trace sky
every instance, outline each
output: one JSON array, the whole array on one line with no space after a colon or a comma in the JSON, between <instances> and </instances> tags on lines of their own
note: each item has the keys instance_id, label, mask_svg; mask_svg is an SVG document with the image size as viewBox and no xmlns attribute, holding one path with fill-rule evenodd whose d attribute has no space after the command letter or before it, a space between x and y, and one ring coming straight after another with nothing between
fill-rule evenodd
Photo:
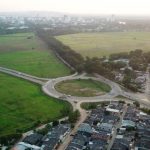
<instances>
[{"instance_id":1,"label":"sky","mask_svg":"<svg viewBox=\"0 0 150 150\"><path fill-rule=\"evenodd\" d=\"M142 15L150 15L150 0L0 0L0 10L1 12L12 11L49 11L62 12L66 12L76 14L123 14Z\"/></svg>"}]
</instances>

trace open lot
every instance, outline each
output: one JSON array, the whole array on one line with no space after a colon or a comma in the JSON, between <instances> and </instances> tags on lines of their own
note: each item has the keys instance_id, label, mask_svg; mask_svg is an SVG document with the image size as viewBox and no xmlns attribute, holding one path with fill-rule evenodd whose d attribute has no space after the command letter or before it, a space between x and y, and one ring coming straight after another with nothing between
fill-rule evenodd
<instances>
[{"instance_id":1,"label":"open lot","mask_svg":"<svg viewBox=\"0 0 150 150\"><path fill-rule=\"evenodd\" d=\"M10 35L0 36L0 66L6 67L20 71L37 76L42 77L54 77L65 76L70 74L70 70L57 58L55 56L51 50L49 50L47 46L36 36L32 33L24 33L20 34L14 34Z\"/></svg>"},{"instance_id":2,"label":"open lot","mask_svg":"<svg viewBox=\"0 0 150 150\"><path fill-rule=\"evenodd\" d=\"M103 32L99 33L82 33L65 35L57 36L56 38L61 41L65 44L69 46L74 50L78 52L84 56L95 57L103 56L107 56L113 53L124 52L128 52L132 50L139 49L141 49L145 51L150 51L150 32Z\"/></svg>"},{"instance_id":3,"label":"open lot","mask_svg":"<svg viewBox=\"0 0 150 150\"><path fill-rule=\"evenodd\" d=\"M110 91L112 89L109 86L104 83L92 80L88 79L90 80L84 80L78 79L76 80L69 80L61 82L57 84L56 85L55 87L57 91L58 91L65 94L75 96L81 96L86 97L97 96L105 94L105 93Z\"/></svg>"},{"instance_id":4,"label":"open lot","mask_svg":"<svg viewBox=\"0 0 150 150\"><path fill-rule=\"evenodd\" d=\"M3 74L0 73L0 136L9 134L14 133L18 130L22 130L22 131L31 127L39 121L43 122L46 121L50 121L55 120L63 116L60 111L61 110L71 106L66 102L57 100L53 98L51 98L43 94L42 93L40 87L29 82L13 77Z\"/></svg>"}]
</instances>

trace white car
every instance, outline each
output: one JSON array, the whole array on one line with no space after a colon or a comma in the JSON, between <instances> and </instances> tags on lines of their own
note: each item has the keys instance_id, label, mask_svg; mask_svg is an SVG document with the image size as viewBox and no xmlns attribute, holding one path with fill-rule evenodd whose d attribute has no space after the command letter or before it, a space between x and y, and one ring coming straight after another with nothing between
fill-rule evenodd
<instances>
[{"instance_id":1,"label":"white car","mask_svg":"<svg viewBox=\"0 0 150 150\"><path fill-rule=\"evenodd\" d=\"M19 75L22 75L20 74L22 73L18 72Z\"/></svg>"}]
</instances>

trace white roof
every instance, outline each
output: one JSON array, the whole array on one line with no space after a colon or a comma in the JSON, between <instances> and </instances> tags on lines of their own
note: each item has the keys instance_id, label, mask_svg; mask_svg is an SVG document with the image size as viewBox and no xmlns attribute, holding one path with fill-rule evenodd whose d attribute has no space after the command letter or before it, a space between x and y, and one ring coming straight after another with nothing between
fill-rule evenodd
<instances>
[{"instance_id":1,"label":"white roof","mask_svg":"<svg viewBox=\"0 0 150 150\"><path fill-rule=\"evenodd\" d=\"M142 115L146 116L147 114L143 112L140 112L140 115Z\"/></svg>"},{"instance_id":2,"label":"white roof","mask_svg":"<svg viewBox=\"0 0 150 150\"><path fill-rule=\"evenodd\" d=\"M118 113L119 111L120 110L110 108L106 108L106 111L114 112Z\"/></svg>"},{"instance_id":3,"label":"white roof","mask_svg":"<svg viewBox=\"0 0 150 150\"><path fill-rule=\"evenodd\" d=\"M117 135L116 138L118 139L122 139L123 137L123 135Z\"/></svg>"},{"instance_id":4,"label":"white roof","mask_svg":"<svg viewBox=\"0 0 150 150\"><path fill-rule=\"evenodd\" d=\"M123 120L122 122L122 126L128 127L126 126L135 127L135 122L134 122L130 120Z\"/></svg>"},{"instance_id":5,"label":"white roof","mask_svg":"<svg viewBox=\"0 0 150 150\"><path fill-rule=\"evenodd\" d=\"M30 148L34 150L40 150L40 147L33 145L22 142L19 142L16 147L17 150L25 150L26 148Z\"/></svg>"},{"instance_id":6,"label":"white roof","mask_svg":"<svg viewBox=\"0 0 150 150\"><path fill-rule=\"evenodd\" d=\"M111 124L107 123L103 123L99 126L101 127L105 127L112 128L114 126Z\"/></svg>"}]
</instances>

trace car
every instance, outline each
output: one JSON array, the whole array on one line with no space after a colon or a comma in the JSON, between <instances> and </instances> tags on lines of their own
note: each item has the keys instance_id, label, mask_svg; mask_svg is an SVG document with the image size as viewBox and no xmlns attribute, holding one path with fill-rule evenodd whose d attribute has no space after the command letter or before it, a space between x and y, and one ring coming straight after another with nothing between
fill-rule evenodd
<instances>
[{"instance_id":1,"label":"car","mask_svg":"<svg viewBox=\"0 0 150 150\"><path fill-rule=\"evenodd\" d=\"M21 75L20 71L19 73L18 71L17 74Z\"/></svg>"},{"instance_id":2,"label":"car","mask_svg":"<svg viewBox=\"0 0 150 150\"><path fill-rule=\"evenodd\" d=\"M74 134L70 134L70 136L76 136Z\"/></svg>"}]
</instances>

